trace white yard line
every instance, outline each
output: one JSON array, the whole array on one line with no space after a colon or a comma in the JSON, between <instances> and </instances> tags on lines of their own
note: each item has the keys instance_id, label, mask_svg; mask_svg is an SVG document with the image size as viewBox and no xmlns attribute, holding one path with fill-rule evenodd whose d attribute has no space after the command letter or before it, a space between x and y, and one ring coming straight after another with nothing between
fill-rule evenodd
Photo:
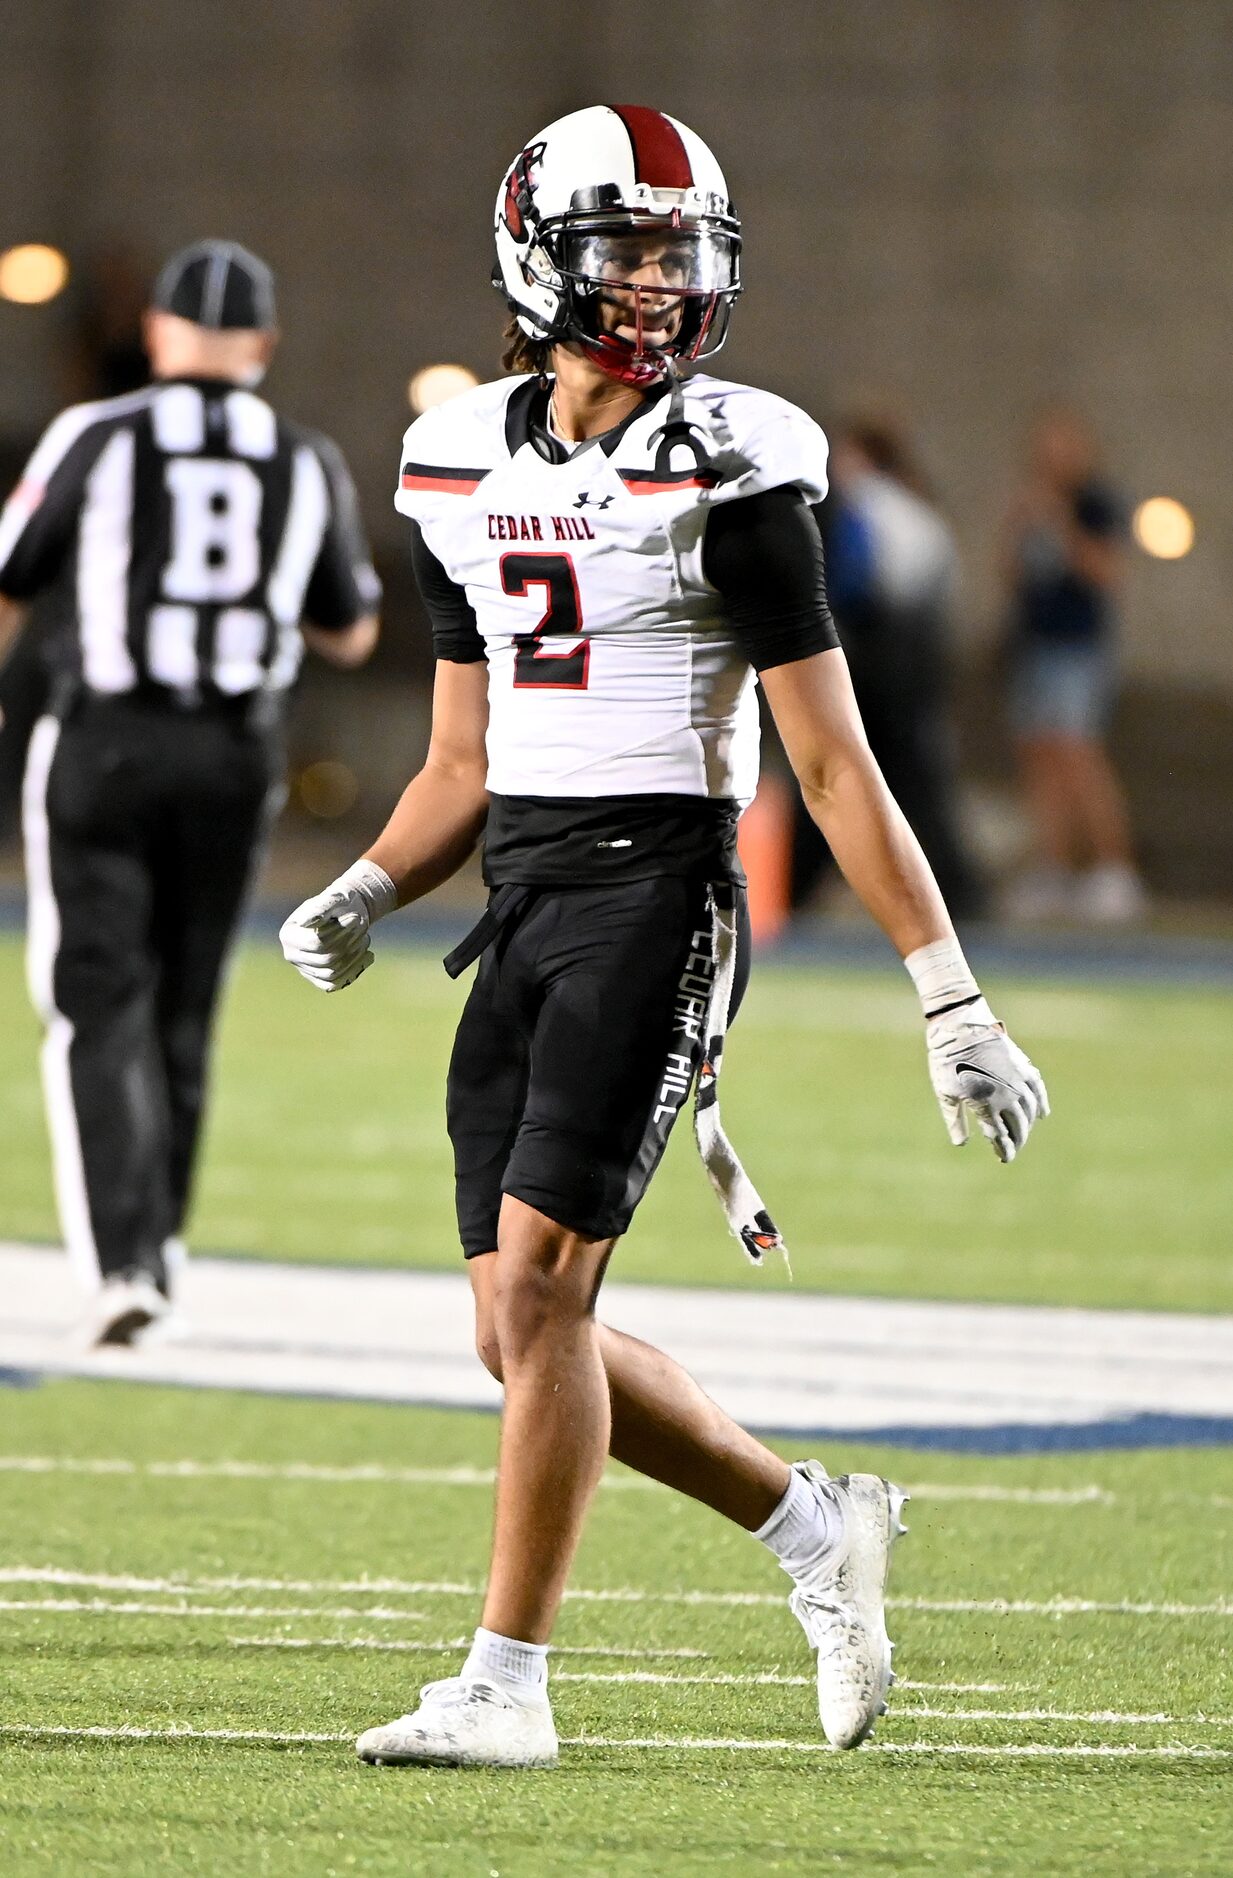
<instances>
[{"instance_id":1,"label":"white yard line","mask_svg":"<svg viewBox=\"0 0 1233 1878\"><path fill-rule=\"evenodd\" d=\"M54 1598L20 1600L0 1599L0 1611L125 1616L152 1616L162 1618L290 1618L419 1623L426 1621L424 1614L408 1610L379 1607L362 1608L297 1606L281 1607L238 1605L217 1606L183 1602L173 1604L126 1600Z\"/></svg>"},{"instance_id":2,"label":"white yard line","mask_svg":"<svg viewBox=\"0 0 1233 1878\"><path fill-rule=\"evenodd\" d=\"M1074 1488L1039 1488L1017 1487L995 1483L914 1483L906 1489L915 1500L962 1501L1074 1507L1093 1505L1107 1506L1115 1504L1118 1498L1116 1494L1095 1484Z\"/></svg>"},{"instance_id":3,"label":"white yard line","mask_svg":"<svg viewBox=\"0 0 1233 1878\"><path fill-rule=\"evenodd\" d=\"M303 1650L373 1651L385 1653L423 1653L471 1646L470 1635L436 1643L374 1638L265 1638L229 1637L228 1642L235 1648L296 1651ZM745 1675L687 1676L672 1675L582 1676L558 1671L554 1680L635 1681L729 1685L760 1685L813 1686L814 1676L785 1676L769 1673ZM611 1646L565 1646L551 1645L552 1657L577 1656L631 1660L710 1660L708 1652L690 1649L624 1649ZM898 1691L962 1693L1001 1693L1026 1686L1017 1684L915 1681L900 1678L896 1685Z\"/></svg>"},{"instance_id":4,"label":"white yard line","mask_svg":"<svg viewBox=\"0 0 1233 1878\"><path fill-rule=\"evenodd\" d=\"M496 1469L465 1466L405 1468L368 1464L341 1466L299 1461L280 1463L185 1459L140 1461L119 1457L0 1456L0 1472L34 1475L64 1474L177 1479L268 1480L322 1484L420 1485L447 1488L490 1488L495 1484ZM1095 1483L1073 1488L1030 1488L991 1483L913 1483L907 1489L915 1500L986 1502L1071 1507L1115 1504L1118 1496ZM601 1479L601 1487L612 1490L662 1491L661 1484L628 1472L609 1472Z\"/></svg>"},{"instance_id":5,"label":"white yard line","mask_svg":"<svg viewBox=\"0 0 1233 1878\"><path fill-rule=\"evenodd\" d=\"M73 1587L167 1594L188 1597L223 1591L264 1591L312 1593L406 1594L407 1581L389 1579L305 1580L241 1576L189 1577L160 1578L126 1574L92 1573L53 1567L12 1566L0 1568L0 1584L48 1584ZM444 1581L420 1584L421 1593L473 1596L480 1590L476 1585Z\"/></svg>"},{"instance_id":6,"label":"white yard line","mask_svg":"<svg viewBox=\"0 0 1233 1878\"><path fill-rule=\"evenodd\" d=\"M267 1638L229 1637L228 1641L234 1648L296 1651L311 1650L374 1651L388 1653L427 1653L470 1648L473 1638L468 1634L455 1638L436 1642L367 1638ZM553 1656L575 1656L637 1660L710 1660L706 1651L688 1648L670 1649L620 1648L613 1646L564 1646L555 1644L550 1647Z\"/></svg>"},{"instance_id":7,"label":"white yard line","mask_svg":"<svg viewBox=\"0 0 1233 1878\"><path fill-rule=\"evenodd\" d=\"M186 1725L176 1725L160 1728L131 1725L109 1726L84 1726L0 1724L0 1736L19 1738L105 1739L110 1740L205 1740L246 1743L266 1743L280 1745L352 1743L355 1738L353 1734L314 1732L285 1732L270 1730L201 1729Z\"/></svg>"},{"instance_id":8,"label":"white yard line","mask_svg":"<svg viewBox=\"0 0 1233 1878\"><path fill-rule=\"evenodd\" d=\"M275 1650L315 1650L374 1651L386 1653L424 1653L440 1649L469 1647L472 1638L466 1636L441 1644L373 1638L258 1638L232 1637L227 1640L236 1648ZM815 1677L772 1673L688 1675L635 1672L611 1674L587 1674L555 1671L554 1680L729 1686L813 1686ZM578 1656L635 1660L668 1659L710 1659L707 1652L687 1649L664 1650L552 1645L552 1656ZM896 1686L901 1691L964 1693L998 1693L1024 1686L992 1683L928 1682L900 1679Z\"/></svg>"},{"instance_id":9,"label":"white yard line","mask_svg":"<svg viewBox=\"0 0 1233 1878\"><path fill-rule=\"evenodd\" d=\"M1201 1714L1137 1713L1106 1711L1075 1712L1044 1708L1013 1710L935 1708L927 1705L898 1703L895 1714L930 1719L1013 1722L1040 1721L1137 1726L1186 1725L1204 1727L1233 1727L1233 1717ZM648 1685L662 1687L814 1687L815 1676L769 1672L731 1673L681 1673L638 1670L618 1671L588 1671L554 1670L553 1682L611 1685ZM235 1647L282 1650L375 1650L385 1652L424 1652L469 1646L470 1638L464 1637L445 1643L398 1642L380 1639L228 1639ZM919 1682L897 1681L896 1691L968 1693L1001 1692L1009 1685ZM698 1652L591 1650L553 1646L552 1654L641 1658L703 1654Z\"/></svg>"},{"instance_id":10,"label":"white yard line","mask_svg":"<svg viewBox=\"0 0 1233 1878\"><path fill-rule=\"evenodd\" d=\"M1072 1712L1046 1708L1014 1710L936 1708L931 1706L899 1704L893 1710L896 1717L946 1720L952 1722L1043 1722L1144 1727L1177 1726L1224 1729L1233 1726L1233 1717L1200 1714L1132 1713L1109 1711Z\"/></svg>"},{"instance_id":11,"label":"white yard line","mask_svg":"<svg viewBox=\"0 0 1233 1878\"><path fill-rule=\"evenodd\" d=\"M945 1694L949 1696L1002 1696L1014 1688L1031 1688L1027 1683L914 1683L902 1675L895 1684L898 1691L913 1688L917 1690L928 1690L933 1694Z\"/></svg>"},{"instance_id":12,"label":"white yard line","mask_svg":"<svg viewBox=\"0 0 1233 1878\"><path fill-rule=\"evenodd\" d=\"M1139 1617L1233 1617L1233 1601L1219 1600L1208 1603L1104 1601L1060 1596L1046 1601L902 1598L887 1599L888 1607L938 1614L957 1613L977 1613L1058 1617L1106 1614Z\"/></svg>"},{"instance_id":13,"label":"white yard line","mask_svg":"<svg viewBox=\"0 0 1233 1878\"><path fill-rule=\"evenodd\" d=\"M447 1487L491 1487L495 1482L495 1469L468 1466L425 1468L396 1468L367 1464L337 1466L304 1462L268 1463L227 1460L204 1461L191 1459L139 1461L115 1457L0 1456L0 1471L36 1475L63 1473L80 1475L192 1479L305 1481L315 1484L362 1484L429 1485ZM623 1477L614 1475L605 1477L604 1486L652 1486L637 1476Z\"/></svg>"},{"instance_id":14,"label":"white yard line","mask_svg":"<svg viewBox=\"0 0 1233 1878\"><path fill-rule=\"evenodd\" d=\"M0 1584L43 1584L165 1594L188 1598L219 1591L271 1591L291 1593L478 1597L484 1588L478 1583L384 1579L305 1580L239 1576L164 1578L78 1572L56 1567L0 1567ZM1108 1601L1058 1595L1048 1600L889 1598L889 1608L940 1614L1026 1615L1056 1617L1107 1614L1140 1617L1233 1617L1233 1599L1202 1603ZM577 1602L732 1607L782 1607L786 1600L778 1593L700 1591L657 1591L626 1587L618 1588L569 1588L564 1597Z\"/></svg>"},{"instance_id":15,"label":"white yard line","mask_svg":"<svg viewBox=\"0 0 1233 1878\"><path fill-rule=\"evenodd\" d=\"M1183 1745L1096 1744L1086 1745L1029 1743L1013 1744L980 1744L870 1741L857 1751L863 1754L876 1753L957 1756L973 1755L984 1758L1017 1757L1185 1759L1217 1761L1233 1760L1233 1749ZM786 1739L751 1740L738 1738L655 1737L621 1738L582 1736L562 1739L561 1746L580 1746L611 1750L628 1749L693 1751L835 1753L824 1741L798 1741Z\"/></svg>"},{"instance_id":16,"label":"white yard line","mask_svg":"<svg viewBox=\"0 0 1233 1878\"><path fill-rule=\"evenodd\" d=\"M196 1480L201 1479L303 1482L314 1484L341 1484L418 1485L448 1488L492 1488L496 1479L496 1469L469 1466L409 1468L364 1464L341 1466L303 1462L267 1463L228 1460L206 1461L187 1459L143 1462L111 1457L87 1458L34 1456L0 1456L0 1472L40 1475L61 1473L89 1476L109 1476ZM610 1473L601 1480L601 1486L611 1489L656 1490L660 1484L636 1475Z\"/></svg>"},{"instance_id":17,"label":"white yard line","mask_svg":"<svg viewBox=\"0 0 1233 1878\"><path fill-rule=\"evenodd\" d=\"M869 1742L859 1752L995 1758L1119 1758L1221 1761L1233 1760L1233 1749L1185 1745L1094 1744L1090 1745L929 1743ZM200 1729L182 1725L159 1728L130 1725L85 1727L0 1723L0 1737L36 1739L199 1741L295 1747L302 1745L350 1745L355 1737L349 1733L283 1732L268 1730ZM756 1752L833 1753L825 1742L813 1740L674 1737L617 1738L588 1735L562 1738L561 1746L613 1751Z\"/></svg>"}]
</instances>

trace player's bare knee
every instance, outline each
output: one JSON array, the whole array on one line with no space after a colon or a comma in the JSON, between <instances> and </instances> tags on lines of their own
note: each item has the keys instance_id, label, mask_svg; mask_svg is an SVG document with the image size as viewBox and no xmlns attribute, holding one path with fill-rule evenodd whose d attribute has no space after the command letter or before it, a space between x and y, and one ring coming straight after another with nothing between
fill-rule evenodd
<instances>
[{"instance_id":1,"label":"player's bare knee","mask_svg":"<svg viewBox=\"0 0 1233 1878\"><path fill-rule=\"evenodd\" d=\"M558 1284L553 1269L537 1260L516 1254L500 1261L494 1296L494 1325L502 1364L516 1362L527 1356L544 1338L551 1338L570 1328L585 1311L585 1304L572 1295L572 1287Z\"/></svg>"},{"instance_id":2,"label":"player's bare knee","mask_svg":"<svg viewBox=\"0 0 1233 1878\"><path fill-rule=\"evenodd\" d=\"M557 1226L541 1235L501 1249L496 1262L493 1289L493 1319L502 1366L524 1359L544 1340L572 1334L580 1322L592 1316L600 1277L607 1255L606 1243L586 1240Z\"/></svg>"}]
</instances>

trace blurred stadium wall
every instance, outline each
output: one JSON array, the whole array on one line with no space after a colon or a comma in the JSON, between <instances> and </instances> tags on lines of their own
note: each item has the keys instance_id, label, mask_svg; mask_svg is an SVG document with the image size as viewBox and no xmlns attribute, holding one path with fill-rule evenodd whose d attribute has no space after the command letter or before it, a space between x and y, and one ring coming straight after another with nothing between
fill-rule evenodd
<instances>
[{"instance_id":1,"label":"blurred stadium wall","mask_svg":"<svg viewBox=\"0 0 1233 1878\"><path fill-rule=\"evenodd\" d=\"M1194 512L1198 543L1183 562L1134 561L1127 596L1127 695L1120 738L1152 876L1165 889L1233 894L1233 840L1227 815L1233 722L1229 613L1233 576L1229 440L1233 433L1233 37L1229 0L779 0L469 1L216 0L191 8L156 0L4 0L0 18L0 242L53 241L75 262L119 236L153 259L201 233L234 235L269 257L279 273L286 338L271 392L289 411L334 433L357 469L373 535L391 581L390 638L376 676L337 698L426 669L389 500L410 371L429 360L458 359L485 376L496 369L501 308L487 286L491 202L504 165L539 124L586 101L643 99L683 116L719 149L747 226L747 289L721 369L769 384L822 416L861 396L895 404L914 426L965 553L964 674L971 762L996 770L987 667L997 628L991 541L1028 414L1059 394L1085 406L1107 443L1111 471L1133 499L1165 492ZM0 436L10 456L63 400L60 303L39 310L0 304Z\"/></svg>"}]
</instances>

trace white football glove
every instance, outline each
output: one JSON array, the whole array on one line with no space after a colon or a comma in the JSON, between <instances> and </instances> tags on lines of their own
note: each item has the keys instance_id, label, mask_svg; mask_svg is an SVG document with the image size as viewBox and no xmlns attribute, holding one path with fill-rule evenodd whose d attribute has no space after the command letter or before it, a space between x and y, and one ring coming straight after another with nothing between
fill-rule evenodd
<instances>
[{"instance_id":1,"label":"white football glove","mask_svg":"<svg viewBox=\"0 0 1233 1878\"><path fill-rule=\"evenodd\" d=\"M373 923L397 906L397 893L392 881L377 864L361 859L323 891L298 905L278 931L284 957L311 983L327 993L350 986L374 962L369 933Z\"/></svg>"},{"instance_id":2,"label":"white football glove","mask_svg":"<svg viewBox=\"0 0 1233 1878\"><path fill-rule=\"evenodd\" d=\"M1023 1147L1036 1120L1050 1113L1046 1087L1038 1070L996 1020L985 998L981 997L929 1020L926 1027L929 1073L951 1141L959 1147L967 1142L969 1117L973 1117L1003 1163L1010 1163Z\"/></svg>"}]
</instances>

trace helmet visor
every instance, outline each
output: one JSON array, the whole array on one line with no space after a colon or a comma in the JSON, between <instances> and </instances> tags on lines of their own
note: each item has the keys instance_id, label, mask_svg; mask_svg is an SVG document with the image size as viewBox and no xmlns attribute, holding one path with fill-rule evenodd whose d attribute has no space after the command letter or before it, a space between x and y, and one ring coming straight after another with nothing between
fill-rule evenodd
<instances>
[{"instance_id":1,"label":"helmet visor","mask_svg":"<svg viewBox=\"0 0 1233 1878\"><path fill-rule=\"evenodd\" d=\"M737 239L732 233L710 226L623 222L619 227L570 229L565 238L564 272L571 277L581 307L588 307L584 323L595 336L619 340L639 353L690 352L708 323L717 300L733 295L739 284Z\"/></svg>"},{"instance_id":2,"label":"helmet visor","mask_svg":"<svg viewBox=\"0 0 1233 1878\"><path fill-rule=\"evenodd\" d=\"M649 223L615 228L570 231L566 239L566 271L593 288L637 288L645 294L724 293L736 286L736 240L730 232L710 227Z\"/></svg>"}]
</instances>

